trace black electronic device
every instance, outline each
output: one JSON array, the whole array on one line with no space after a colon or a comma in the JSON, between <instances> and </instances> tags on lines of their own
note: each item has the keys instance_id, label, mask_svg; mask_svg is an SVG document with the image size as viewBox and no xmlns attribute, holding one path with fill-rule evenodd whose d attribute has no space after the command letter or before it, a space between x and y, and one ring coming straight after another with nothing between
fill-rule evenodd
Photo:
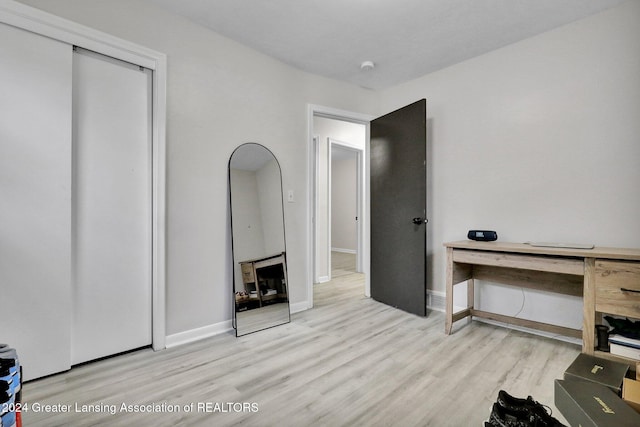
<instances>
[{"instance_id":1,"label":"black electronic device","mask_svg":"<svg viewBox=\"0 0 640 427\"><path fill-rule=\"evenodd\" d=\"M485 230L470 230L467 235L468 239L478 241L494 241L498 239L496 231Z\"/></svg>"}]
</instances>

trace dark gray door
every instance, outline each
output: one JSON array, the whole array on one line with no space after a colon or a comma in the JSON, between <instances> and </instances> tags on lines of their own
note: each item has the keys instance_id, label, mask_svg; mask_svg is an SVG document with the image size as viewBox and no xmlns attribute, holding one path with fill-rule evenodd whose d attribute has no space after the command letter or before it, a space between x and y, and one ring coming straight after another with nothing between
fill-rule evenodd
<instances>
[{"instance_id":1,"label":"dark gray door","mask_svg":"<svg viewBox=\"0 0 640 427\"><path fill-rule=\"evenodd\" d=\"M371 233L371 295L375 300L420 316L426 316L426 99L416 102L372 121L370 131Z\"/></svg>"}]
</instances>

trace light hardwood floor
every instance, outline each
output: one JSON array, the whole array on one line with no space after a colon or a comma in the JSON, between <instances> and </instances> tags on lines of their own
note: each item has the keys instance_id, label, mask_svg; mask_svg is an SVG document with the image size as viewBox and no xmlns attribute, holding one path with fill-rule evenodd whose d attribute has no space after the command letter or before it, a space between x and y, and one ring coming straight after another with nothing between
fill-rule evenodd
<instances>
[{"instance_id":1,"label":"light hardwood floor","mask_svg":"<svg viewBox=\"0 0 640 427\"><path fill-rule=\"evenodd\" d=\"M315 286L315 308L293 315L291 323L238 338L228 333L183 346L158 352L143 350L74 368L68 372L25 384L22 397L31 410L23 414L24 426L233 426L481 426L501 388L521 398L530 395L553 408L554 414L564 421L553 405L553 382L580 352L578 346L477 322L456 326L451 336L444 335L444 314L431 311L426 319L414 316L364 297L363 276L335 262L338 272L330 282ZM129 413L121 410L123 405L152 404L178 406L180 411L169 412L161 406L157 413ZM33 412L39 403L70 407L71 413L53 413L51 409ZM88 413L77 412L87 405L98 412ZM245 402L248 411L238 411ZM109 405L116 405L112 415Z\"/></svg>"}]
</instances>

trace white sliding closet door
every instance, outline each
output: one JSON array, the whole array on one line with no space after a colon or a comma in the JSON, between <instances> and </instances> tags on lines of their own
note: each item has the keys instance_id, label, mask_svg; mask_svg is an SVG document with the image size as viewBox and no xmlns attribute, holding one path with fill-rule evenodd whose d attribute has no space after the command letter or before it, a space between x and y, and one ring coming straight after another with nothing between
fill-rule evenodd
<instances>
[{"instance_id":1,"label":"white sliding closet door","mask_svg":"<svg viewBox=\"0 0 640 427\"><path fill-rule=\"evenodd\" d=\"M71 331L71 363L76 364L151 344L152 271L151 146L151 71L87 51L77 49L73 56L73 202L72 206L73 230L73 283L74 307Z\"/></svg>"},{"instance_id":2,"label":"white sliding closet door","mask_svg":"<svg viewBox=\"0 0 640 427\"><path fill-rule=\"evenodd\" d=\"M71 88L72 46L0 23L0 307L0 341L18 349L26 380L69 369L70 353L71 289L70 285L71 249Z\"/></svg>"}]
</instances>

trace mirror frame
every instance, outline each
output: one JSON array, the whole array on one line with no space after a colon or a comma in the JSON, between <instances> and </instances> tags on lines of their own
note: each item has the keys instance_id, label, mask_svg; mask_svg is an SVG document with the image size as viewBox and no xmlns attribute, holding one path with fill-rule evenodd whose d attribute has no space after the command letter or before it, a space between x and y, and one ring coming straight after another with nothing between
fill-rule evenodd
<instances>
[{"instance_id":1,"label":"mirror frame","mask_svg":"<svg viewBox=\"0 0 640 427\"><path fill-rule=\"evenodd\" d=\"M242 336L285 324L291 322L290 299L290 290L288 276L286 241L286 236L284 200L284 192L282 180L282 171L280 163L274 153L265 146L261 144L253 142L247 142L236 147L231 154L229 158L227 170L228 188L228 202L229 224L231 236L231 254L232 298L232 310L233 314L232 325L235 331L236 337ZM282 236L284 264L283 272L286 288L287 317L286 321L262 328L257 329L244 333L238 333L238 326L236 296L236 276L235 265L237 262L234 250L233 213L231 174L232 169L231 164L234 156L239 149L249 146L255 146L264 150L270 154L278 167L278 171L280 195L280 203L282 211Z\"/></svg>"}]
</instances>

